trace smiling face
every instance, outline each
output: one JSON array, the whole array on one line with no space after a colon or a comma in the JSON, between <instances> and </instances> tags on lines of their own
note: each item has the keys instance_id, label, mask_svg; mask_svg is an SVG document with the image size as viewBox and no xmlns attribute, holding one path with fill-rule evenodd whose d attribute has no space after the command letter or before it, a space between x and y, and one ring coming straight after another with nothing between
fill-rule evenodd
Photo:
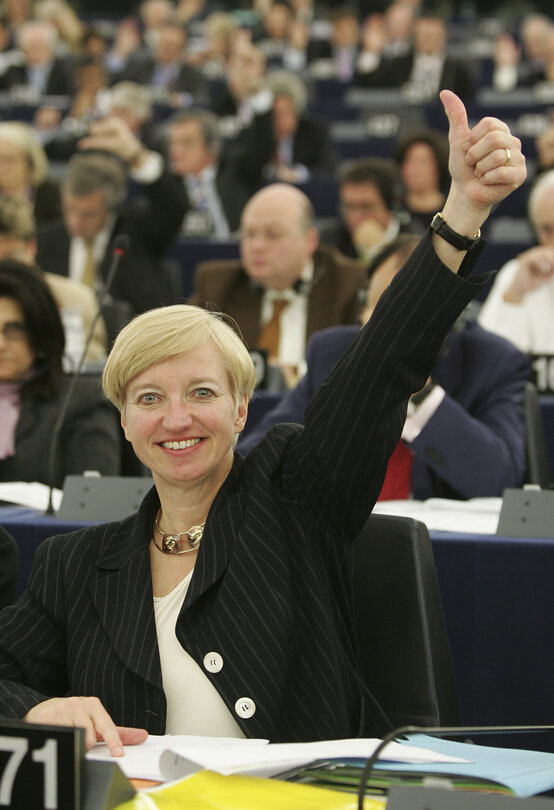
<instances>
[{"instance_id":1,"label":"smiling face","mask_svg":"<svg viewBox=\"0 0 554 810\"><path fill-rule=\"evenodd\" d=\"M174 356L142 372L129 382L126 389L126 398L121 420L127 440L131 442L137 456L151 471L158 490L186 484L212 489L215 494L225 479L232 465L235 437L244 428L247 412L247 399L246 394L236 403L221 355L212 345L202 344L186 354Z\"/></svg>"}]
</instances>

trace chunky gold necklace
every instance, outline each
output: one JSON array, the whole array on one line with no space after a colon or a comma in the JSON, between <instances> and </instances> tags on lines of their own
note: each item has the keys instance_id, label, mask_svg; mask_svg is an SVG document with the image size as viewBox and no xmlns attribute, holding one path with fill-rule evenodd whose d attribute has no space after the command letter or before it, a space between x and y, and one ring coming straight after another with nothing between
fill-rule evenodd
<instances>
[{"instance_id":1,"label":"chunky gold necklace","mask_svg":"<svg viewBox=\"0 0 554 810\"><path fill-rule=\"evenodd\" d=\"M199 546L202 538L205 525L205 521L198 525L192 527L186 531L178 533L165 533L160 529L158 521L161 510L161 506L156 515L154 523L155 531L162 536L162 542L161 547L156 541L155 536L151 537L155 546L161 551L167 554L177 554L175 555L185 554L196 550ZM180 549L181 539L182 536L187 536L187 541L189 548Z\"/></svg>"}]
</instances>

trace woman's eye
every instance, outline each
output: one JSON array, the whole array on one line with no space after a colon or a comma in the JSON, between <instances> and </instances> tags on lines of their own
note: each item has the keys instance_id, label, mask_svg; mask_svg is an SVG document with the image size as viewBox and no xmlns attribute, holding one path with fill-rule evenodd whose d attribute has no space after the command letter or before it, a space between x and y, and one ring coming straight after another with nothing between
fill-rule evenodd
<instances>
[{"instance_id":1,"label":"woman's eye","mask_svg":"<svg viewBox=\"0 0 554 810\"><path fill-rule=\"evenodd\" d=\"M144 393L146 394L142 394L139 398L139 402L141 403L148 404L152 403L157 402L158 398L156 394L152 393Z\"/></svg>"},{"instance_id":2,"label":"woman's eye","mask_svg":"<svg viewBox=\"0 0 554 810\"><path fill-rule=\"evenodd\" d=\"M201 399L205 399L210 398L213 394L212 390L208 388L202 387L195 389L193 393L195 397Z\"/></svg>"}]
</instances>

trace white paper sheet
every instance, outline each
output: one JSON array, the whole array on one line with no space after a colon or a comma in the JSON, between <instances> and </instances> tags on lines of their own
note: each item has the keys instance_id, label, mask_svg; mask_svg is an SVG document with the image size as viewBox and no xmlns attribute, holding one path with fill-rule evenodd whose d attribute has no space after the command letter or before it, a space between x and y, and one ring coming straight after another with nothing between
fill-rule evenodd
<instances>
[{"instance_id":1,"label":"white paper sheet","mask_svg":"<svg viewBox=\"0 0 554 810\"><path fill-rule=\"evenodd\" d=\"M0 483L0 501L17 504L23 506L37 509L43 511L47 508L49 499L49 487L43 484L36 482L8 482L4 483ZM60 507L63 492L58 489L53 489L53 506L56 511Z\"/></svg>"},{"instance_id":2,"label":"white paper sheet","mask_svg":"<svg viewBox=\"0 0 554 810\"><path fill-rule=\"evenodd\" d=\"M409 500L403 501L379 501L374 508L374 513L405 516L414 518L426 524L429 530L455 532L460 533L495 534L502 505L502 497L496 498L475 498L465 501L435 498L424 501Z\"/></svg>"},{"instance_id":3,"label":"white paper sheet","mask_svg":"<svg viewBox=\"0 0 554 810\"><path fill-rule=\"evenodd\" d=\"M225 774L240 773L268 777L319 759L343 757L355 757L368 758L379 743L379 739L352 739L290 744L268 744L267 740L179 736L150 736L145 743L135 746L125 746L125 757L114 759L127 777L166 781L182 778L204 768ZM457 762L464 761L421 748L404 746L392 742L386 749L386 760L419 763L432 762ZM86 754L92 759L112 759L105 744L99 744Z\"/></svg>"}]
</instances>

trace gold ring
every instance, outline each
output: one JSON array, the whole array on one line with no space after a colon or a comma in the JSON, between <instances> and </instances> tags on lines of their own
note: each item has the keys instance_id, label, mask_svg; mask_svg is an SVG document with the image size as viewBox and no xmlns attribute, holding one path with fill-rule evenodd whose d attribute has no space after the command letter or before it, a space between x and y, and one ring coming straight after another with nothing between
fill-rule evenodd
<instances>
[{"instance_id":1,"label":"gold ring","mask_svg":"<svg viewBox=\"0 0 554 810\"><path fill-rule=\"evenodd\" d=\"M506 157L505 166L509 166L511 163L511 153L509 148L505 147Z\"/></svg>"}]
</instances>

